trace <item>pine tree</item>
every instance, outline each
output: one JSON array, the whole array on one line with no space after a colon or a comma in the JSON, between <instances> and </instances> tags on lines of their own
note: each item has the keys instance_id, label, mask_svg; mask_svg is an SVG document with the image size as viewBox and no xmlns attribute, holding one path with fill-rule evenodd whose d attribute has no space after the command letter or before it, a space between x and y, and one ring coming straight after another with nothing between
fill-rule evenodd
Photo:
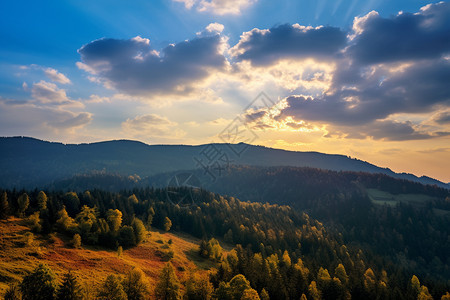
<instances>
[{"instance_id":1,"label":"pine tree","mask_svg":"<svg viewBox=\"0 0 450 300\"><path fill-rule=\"evenodd\" d=\"M335 269L335 275L340 281L343 285L347 285L348 281L348 276L346 272L345 267L341 264L339 264Z\"/></svg>"},{"instance_id":2,"label":"pine tree","mask_svg":"<svg viewBox=\"0 0 450 300\"><path fill-rule=\"evenodd\" d=\"M309 286L308 289L309 294L311 298L311 299L316 300L320 300L321 298L321 292L318 290L317 285L315 281L312 281Z\"/></svg>"},{"instance_id":3,"label":"pine tree","mask_svg":"<svg viewBox=\"0 0 450 300\"><path fill-rule=\"evenodd\" d=\"M129 300L137 300L148 299L149 295L149 291L148 284L145 277L144 273L140 269L136 268L130 271L122 282L123 288Z\"/></svg>"},{"instance_id":4,"label":"pine tree","mask_svg":"<svg viewBox=\"0 0 450 300\"><path fill-rule=\"evenodd\" d=\"M47 209L47 203L48 199L46 193L42 191L40 191L37 197L38 206L40 210L44 210Z\"/></svg>"},{"instance_id":5,"label":"pine tree","mask_svg":"<svg viewBox=\"0 0 450 300\"><path fill-rule=\"evenodd\" d=\"M430 294L427 287L423 285L422 287L421 285L421 289L417 297L418 300L433 300L433 298Z\"/></svg>"},{"instance_id":6,"label":"pine tree","mask_svg":"<svg viewBox=\"0 0 450 300\"><path fill-rule=\"evenodd\" d=\"M161 272L159 276L159 280L156 286L155 291L156 298L160 300L178 300L180 296L180 283L175 273L173 265L169 261L164 267Z\"/></svg>"},{"instance_id":7,"label":"pine tree","mask_svg":"<svg viewBox=\"0 0 450 300\"><path fill-rule=\"evenodd\" d=\"M77 279L70 271L64 275L63 280L58 290L56 299L61 300L81 300L82 298L81 290L80 286L77 281Z\"/></svg>"},{"instance_id":8,"label":"pine tree","mask_svg":"<svg viewBox=\"0 0 450 300\"><path fill-rule=\"evenodd\" d=\"M122 227L119 232L119 241L121 245L125 248L134 247L136 244L136 240L134 231L133 227L126 225Z\"/></svg>"},{"instance_id":9,"label":"pine tree","mask_svg":"<svg viewBox=\"0 0 450 300\"><path fill-rule=\"evenodd\" d=\"M43 264L39 264L39 266L30 274L24 277L22 282L20 285L23 300L51 300L55 298L56 284L56 278L53 272L47 265Z\"/></svg>"},{"instance_id":10,"label":"pine tree","mask_svg":"<svg viewBox=\"0 0 450 300\"><path fill-rule=\"evenodd\" d=\"M185 298L192 300L196 300L211 299L214 288L209 280L208 276L203 276L198 273L191 273L187 282L186 283L186 289Z\"/></svg>"},{"instance_id":11,"label":"pine tree","mask_svg":"<svg viewBox=\"0 0 450 300\"><path fill-rule=\"evenodd\" d=\"M269 294L267 292L264 288L261 291L260 296L261 300L270 300Z\"/></svg>"},{"instance_id":12,"label":"pine tree","mask_svg":"<svg viewBox=\"0 0 450 300\"><path fill-rule=\"evenodd\" d=\"M21 295L19 286L17 284L13 284L9 286L4 296L4 300L18 300L22 299L22 295Z\"/></svg>"},{"instance_id":13,"label":"pine tree","mask_svg":"<svg viewBox=\"0 0 450 300\"><path fill-rule=\"evenodd\" d=\"M154 219L155 212L152 206L148 209L148 213L146 225L149 230L153 222L153 217Z\"/></svg>"},{"instance_id":14,"label":"pine tree","mask_svg":"<svg viewBox=\"0 0 450 300\"><path fill-rule=\"evenodd\" d=\"M132 226L134 231L136 243L137 244L141 243L145 238L147 234L147 231L143 223L140 219L136 218L133 219Z\"/></svg>"},{"instance_id":15,"label":"pine tree","mask_svg":"<svg viewBox=\"0 0 450 300\"><path fill-rule=\"evenodd\" d=\"M241 300L261 300L256 290L250 288L250 289L245 289L240 299Z\"/></svg>"},{"instance_id":16,"label":"pine tree","mask_svg":"<svg viewBox=\"0 0 450 300\"><path fill-rule=\"evenodd\" d=\"M0 196L0 219L5 219L8 217L9 211L9 204L7 198L7 194L6 192L2 192Z\"/></svg>"},{"instance_id":17,"label":"pine tree","mask_svg":"<svg viewBox=\"0 0 450 300\"><path fill-rule=\"evenodd\" d=\"M242 296L245 290L250 289L251 289L250 283L249 282L245 277L244 275L240 274L238 274L232 278L229 284L233 295L234 300L235 299L240 299Z\"/></svg>"},{"instance_id":18,"label":"pine tree","mask_svg":"<svg viewBox=\"0 0 450 300\"><path fill-rule=\"evenodd\" d=\"M119 230L122 223L122 213L120 210L116 209L115 210L109 209L106 214L108 222L109 222L110 228L111 231L116 232Z\"/></svg>"},{"instance_id":19,"label":"pine tree","mask_svg":"<svg viewBox=\"0 0 450 300\"><path fill-rule=\"evenodd\" d=\"M20 196L19 197L17 201L18 205L18 213L20 217L23 217L29 205L29 196L25 193Z\"/></svg>"},{"instance_id":20,"label":"pine tree","mask_svg":"<svg viewBox=\"0 0 450 300\"><path fill-rule=\"evenodd\" d=\"M97 295L97 299L102 300L127 300L127 296L123 289L123 286L122 286L118 277L114 275L109 275L101 287Z\"/></svg>"},{"instance_id":21,"label":"pine tree","mask_svg":"<svg viewBox=\"0 0 450 300\"><path fill-rule=\"evenodd\" d=\"M232 291L229 284L222 281L221 281L218 288L216 290L214 294L215 298L223 300L231 300L235 299L233 297Z\"/></svg>"}]
</instances>

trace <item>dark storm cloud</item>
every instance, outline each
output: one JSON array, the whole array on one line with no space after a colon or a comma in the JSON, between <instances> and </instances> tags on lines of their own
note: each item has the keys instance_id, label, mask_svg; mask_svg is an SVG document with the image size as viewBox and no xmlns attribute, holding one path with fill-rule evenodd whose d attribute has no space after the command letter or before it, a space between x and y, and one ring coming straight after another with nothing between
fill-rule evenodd
<instances>
[{"instance_id":1,"label":"dark storm cloud","mask_svg":"<svg viewBox=\"0 0 450 300\"><path fill-rule=\"evenodd\" d=\"M139 37L127 40L107 39L96 40L82 47L79 51L82 61L92 73L111 84L117 89L132 95L144 95L152 93L178 93L189 92L192 88L191 84L208 77L213 70L221 70L225 65L226 61L223 55L218 52L223 39L218 35L211 35L198 37L192 40L182 42L168 46L158 53L152 49L148 40Z\"/></svg>"},{"instance_id":2,"label":"dark storm cloud","mask_svg":"<svg viewBox=\"0 0 450 300\"><path fill-rule=\"evenodd\" d=\"M255 29L244 34L239 43L233 47L232 52L237 60L248 60L254 65L266 65L274 63L283 58L304 58L308 57L321 58L333 57L337 52L345 46L346 42L346 33L338 28L328 26L315 28L309 27L303 27L296 25L285 24L266 30Z\"/></svg>"},{"instance_id":3,"label":"dark storm cloud","mask_svg":"<svg viewBox=\"0 0 450 300\"><path fill-rule=\"evenodd\" d=\"M436 58L442 55L450 52L450 3L445 2L435 4L431 4L423 8L417 13L402 13L392 18L383 18L374 12L370 13L356 21L354 27L356 34L347 53L351 58L361 63L378 63L422 59Z\"/></svg>"}]
</instances>

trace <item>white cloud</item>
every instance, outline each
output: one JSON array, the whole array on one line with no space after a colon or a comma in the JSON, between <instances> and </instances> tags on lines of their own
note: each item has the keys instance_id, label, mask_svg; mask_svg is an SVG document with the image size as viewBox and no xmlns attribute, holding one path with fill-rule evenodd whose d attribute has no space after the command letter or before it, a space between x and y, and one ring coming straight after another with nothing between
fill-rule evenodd
<instances>
[{"instance_id":1,"label":"white cloud","mask_svg":"<svg viewBox=\"0 0 450 300\"><path fill-rule=\"evenodd\" d=\"M57 105L76 106L83 107L83 104L81 102L69 99L64 89L60 89L53 83L48 82L41 80L40 82L34 83L31 89L31 94L33 99L37 101L41 104L48 105Z\"/></svg>"},{"instance_id":2,"label":"white cloud","mask_svg":"<svg viewBox=\"0 0 450 300\"><path fill-rule=\"evenodd\" d=\"M187 9L191 9L195 7L197 11L202 12L210 12L217 15L225 15L229 14L236 15L241 14L242 10L252 5L258 1L256 0L174 0L172 1L179 2L183 3Z\"/></svg>"},{"instance_id":3,"label":"white cloud","mask_svg":"<svg viewBox=\"0 0 450 300\"><path fill-rule=\"evenodd\" d=\"M45 74L50 80L63 84L68 84L72 82L63 74L52 68L47 68L43 70Z\"/></svg>"},{"instance_id":4,"label":"white cloud","mask_svg":"<svg viewBox=\"0 0 450 300\"><path fill-rule=\"evenodd\" d=\"M216 22L214 23L210 23L206 28L207 31L210 32L214 32L221 33L224 29L224 25Z\"/></svg>"},{"instance_id":5,"label":"white cloud","mask_svg":"<svg viewBox=\"0 0 450 300\"><path fill-rule=\"evenodd\" d=\"M48 82L41 80L40 82L33 84L31 92L33 98L43 103L64 103L69 101L69 100L64 89L60 89L53 83Z\"/></svg>"}]
</instances>

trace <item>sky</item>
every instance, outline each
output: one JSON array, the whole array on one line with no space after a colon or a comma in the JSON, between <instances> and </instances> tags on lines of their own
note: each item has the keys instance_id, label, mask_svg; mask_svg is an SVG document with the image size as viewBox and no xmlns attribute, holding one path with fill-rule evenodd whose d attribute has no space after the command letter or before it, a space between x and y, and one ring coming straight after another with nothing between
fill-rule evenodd
<instances>
[{"instance_id":1,"label":"sky","mask_svg":"<svg viewBox=\"0 0 450 300\"><path fill-rule=\"evenodd\" d=\"M332 0L138 0L132 1L102 0L32 1L18 0L0 2L0 136L26 136L66 143L82 143L116 139L130 139L152 144L200 144L212 142L243 142L290 150L341 154L367 161L397 171L429 176L450 183L450 39L450 2L415 0Z\"/></svg>"}]
</instances>

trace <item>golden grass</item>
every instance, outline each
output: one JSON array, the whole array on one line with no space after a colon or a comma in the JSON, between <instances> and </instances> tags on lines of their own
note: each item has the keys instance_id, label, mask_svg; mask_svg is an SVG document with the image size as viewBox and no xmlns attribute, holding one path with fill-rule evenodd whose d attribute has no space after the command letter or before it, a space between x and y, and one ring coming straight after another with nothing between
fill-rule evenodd
<instances>
[{"instance_id":1,"label":"golden grass","mask_svg":"<svg viewBox=\"0 0 450 300\"><path fill-rule=\"evenodd\" d=\"M24 234L30 231L28 227L21 225L21 219L10 217L9 220L0 220L0 295L3 295L10 283L21 281L22 277L30 272L40 263L47 263L60 279L63 274L70 270L77 275L82 284L87 284L96 289L109 274L125 274L134 267L140 268L146 275L151 287L155 285L161 270L166 263L158 254L171 248L175 252L172 261L181 282L185 281L192 270L207 272L210 268L216 266L211 261L203 259L197 254L200 240L184 234L167 233L160 231L150 231L144 242L135 248L124 250L122 256L118 257L117 252L97 247L85 247L81 249L74 249L68 245L70 238L56 233L53 237L36 235L33 244L26 245ZM171 239L173 244L168 244Z\"/></svg>"}]
</instances>

